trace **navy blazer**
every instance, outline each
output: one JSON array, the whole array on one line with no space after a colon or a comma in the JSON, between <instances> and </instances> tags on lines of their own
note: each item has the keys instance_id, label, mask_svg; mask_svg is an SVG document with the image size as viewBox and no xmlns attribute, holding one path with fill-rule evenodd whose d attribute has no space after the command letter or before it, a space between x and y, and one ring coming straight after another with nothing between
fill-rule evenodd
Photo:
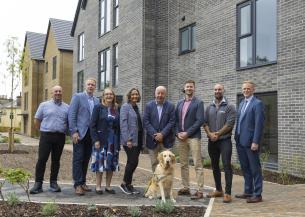
<instances>
[{"instance_id":1,"label":"navy blazer","mask_svg":"<svg viewBox=\"0 0 305 217\"><path fill-rule=\"evenodd\" d=\"M107 144L108 140L108 132L109 132L108 128L112 127L113 130L116 138L114 140L115 145L119 150L120 142L119 144L120 136L120 129L119 125L120 121L119 114L119 110L115 110L115 118L112 124L112 126L109 125L109 121L107 121L108 113L108 107L107 107L103 105L99 104L94 106L90 127L90 132L93 145L96 141L100 141L102 147Z\"/></svg>"},{"instance_id":2,"label":"navy blazer","mask_svg":"<svg viewBox=\"0 0 305 217\"><path fill-rule=\"evenodd\" d=\"M241 110L245 101L244 99L240 104L238 111L237 118L237 122L235 123L239 124L239 121L240 117L242 118L240 124L240 133L238 136L237 130L237 126L235 132L235 137L236 143L242 146L250 147L252 143L260 144L261 138L262 138L264 122L264 106L262 102L260 100L253 96L242 117L241 117Z\"/></svg>"},{"instance_id":3,"label":"navy blazer","mask_svg":"<svg viewBox=\"0 0 305 217\"><path fill-rule=\"evenodd\" d=\"M152 149L156 148L157 144L154 141L154 134L158 132L162 133L163 137L163 144L165 148L171 148L173 145L175 137L174 129L175 125L175 108L173 104L166 100L163 105L161 117L160 121L159 123L159 118L156 101L152 100L146 104L144 111L144 118L143 116L144 127L146 130L146 146L148 149Z\"/></svg>"},{"instance_id":4,"label":"navy blazer","mask_svg":"<svg viewBox=\"0 0 305 217\"><path fill-rule=\"evenodd\" d=\"M68 115L69 129L72 136L75 132L78 132L80 139L84 138L90 126L91 116L90 111L90 107L88 101L88 97L85 91L81 93L77 93L73 95L69 108ZM99 99L93 96L94 104L99 104Z\"/></svg>"},{"instance_id":5,"label":"navy blazer","mask_svg":"<svg viewBox=\"0 0 305 217\"><path fill-rule=\"evenodd\" d=\"M186 113L184 121L184 131L188 133L188 138L201 138L201 131L200 129L204 122L204 106L203 101L200 100L195 97L193 97ZM181 124L182 124L182 110L183 106L185 99L178 101L176 108L175 114L176 116L176 133L183 132Z\"/></svg>"}]
</instances>

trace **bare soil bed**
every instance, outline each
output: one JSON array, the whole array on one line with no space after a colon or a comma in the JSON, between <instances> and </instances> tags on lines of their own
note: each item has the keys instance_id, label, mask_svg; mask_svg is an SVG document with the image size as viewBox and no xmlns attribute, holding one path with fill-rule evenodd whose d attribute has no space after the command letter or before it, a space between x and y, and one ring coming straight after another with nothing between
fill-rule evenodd
<instances>
[{"instance_id":1,"label":"bare soil bed","mask_svg":"<svg viewBox=\"0 0 305 217\"><path fill-rule=\"evenodd\" d=\"M112 207L98 206L94 209L89 209L88 206L78 205L64 205L62 204L58 206L56 214L51 216L62 217L70 217L74 216L83 217L118 217L128 217L132 216L129 212L128 207ZM25 202L12 206L5 202L0 201L0 217L22 217L43 217L42 208L42 204L33 203ZM175 210L169 214L154 211L154 207L146 206L140 206L139 209L141 213L140 217L195 217L199 217L204 215L204 209L199 207L175 207Z\"/></svg>"}]
</instances>

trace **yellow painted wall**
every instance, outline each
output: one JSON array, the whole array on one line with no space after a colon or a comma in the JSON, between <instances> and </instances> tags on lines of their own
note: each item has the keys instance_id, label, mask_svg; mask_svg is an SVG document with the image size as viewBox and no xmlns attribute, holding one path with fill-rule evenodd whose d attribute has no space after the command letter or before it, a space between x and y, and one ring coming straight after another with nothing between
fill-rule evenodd
<instances>
[{"instance_id":1,"label":"yellow painted wall","mask_svg":"<svg viewBox=\"0 0 305 217\"><path fill-rule=\"evenodd\" d=\"M29 55L29 47L27 41L24 50L24 62L22 74L22 89L21 108L20 113L22 114L21 119L21 127L20 131L24 134L30 136L37 136L38 132L34 126L34 116L39 105L42 101L43 88L44 65L44 61L32 60ZM28 93L28 107L29 108L25 109L25 102L24 97L25 93ZM27 82L25 81L27 78Z\"/></svg>"},{"instance_id":2,"label":"yellow painted wall","mask_svg":"<svg viewBox=\"0 0 305 217\"><path fill-rule=\"evenodd\" d=\"M0 130L5 130L6 132L8 128L9 129L11 125L11 121L10 117L11 109L9 108L3 108L2 110L1 108L2 114L0 117ZM20 107L14 107L13 110L13 116L14 114L13 123L13 129L14 127L15 131L19 131L21 127L21 119L22 119L20 115L18 115L21 111Z\"/></svg>"},{"instance_id":3,"label":"yellow painted wall","mask_svg":"<svg viewBox=\"0 0 305 217\"><path fill-rule=\"evenodd\" d=\"M44 79L44 90L48 88L48 99L52 98L51 94L51 90L53 86L58 85L62 86L63 90L63 101L69 104L71 99L72 91L72 82L73 52L63 51L58 50L54 36L52 28L50 27L45 54L45 62L48 62L48 72ZM56 78L54 79L52 78L53 70L53 57L57 56L56 73Z\"/></svg>"}]
</instances>

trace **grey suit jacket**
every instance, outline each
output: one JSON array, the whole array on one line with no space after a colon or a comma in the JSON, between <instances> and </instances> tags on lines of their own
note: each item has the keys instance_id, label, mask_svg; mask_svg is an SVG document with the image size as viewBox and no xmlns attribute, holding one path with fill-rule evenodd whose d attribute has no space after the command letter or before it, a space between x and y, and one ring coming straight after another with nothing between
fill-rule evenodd
<instances>
[{"instance_id":1,"label":"grey suit jacket","mask_svg":"<svg viewBox=\"0 0 305 217\"><path fill-rule=\"evenodd\" d=\"M122 145L127 145L127 141L130 140L132 141L133 146L137 146L138 144L138 126L137 115L132 106L130 103L124 103L121 108L120 113L120 141Z\"/></svg>"},{"instance_id":2,"label":"grey suit jacket","mask_svg":"<svg viewBox=\"0 0 305 217\"><path fill-rule=\"evenodd\" d=\"M184 123L184 131L187 132L189 138L201 138L201 131L200 129L204 122L204 108L203 101L200 100L195 97L193 97L191 103L188 108L185 116ZM183 132L182 127L182 110L184 102L184 98L183 100L178 101L176 108L175 114L176 116L176 133Z\"/></svg>"},{"instance_id":3,"label":"grey suit jacket","mask_svg":"<svg viewBox=\"0 0 305 217\"><path fill-rule=\"evenodd\" d=\"M91 119L90 108L88 101L88 97L85 91L81 93L77 93L73 95L69 108L68 115L69 128L71 135L75 133L76 132L78 132L80 139L84 138L90 126ZM95 97L93 97L94 101L94 105L99 104L99 99Z\"/></svg>"}]
</instances>

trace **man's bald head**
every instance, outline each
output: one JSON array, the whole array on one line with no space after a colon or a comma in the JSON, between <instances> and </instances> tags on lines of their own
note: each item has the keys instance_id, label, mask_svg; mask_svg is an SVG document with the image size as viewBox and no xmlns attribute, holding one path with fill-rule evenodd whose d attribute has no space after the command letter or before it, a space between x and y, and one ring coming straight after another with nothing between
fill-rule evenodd
<instances>
[{"instance_id":1,"label":"man's bald head","mask_svg":"<svg viewBox=\"0 0 305 217\"><path fill-rule=\"evenodd\" d=\"M62 100L62 87L58 85L56 85L52 87L52 96L55 102L61 102Z\"/></svg>"}]
</instances>

